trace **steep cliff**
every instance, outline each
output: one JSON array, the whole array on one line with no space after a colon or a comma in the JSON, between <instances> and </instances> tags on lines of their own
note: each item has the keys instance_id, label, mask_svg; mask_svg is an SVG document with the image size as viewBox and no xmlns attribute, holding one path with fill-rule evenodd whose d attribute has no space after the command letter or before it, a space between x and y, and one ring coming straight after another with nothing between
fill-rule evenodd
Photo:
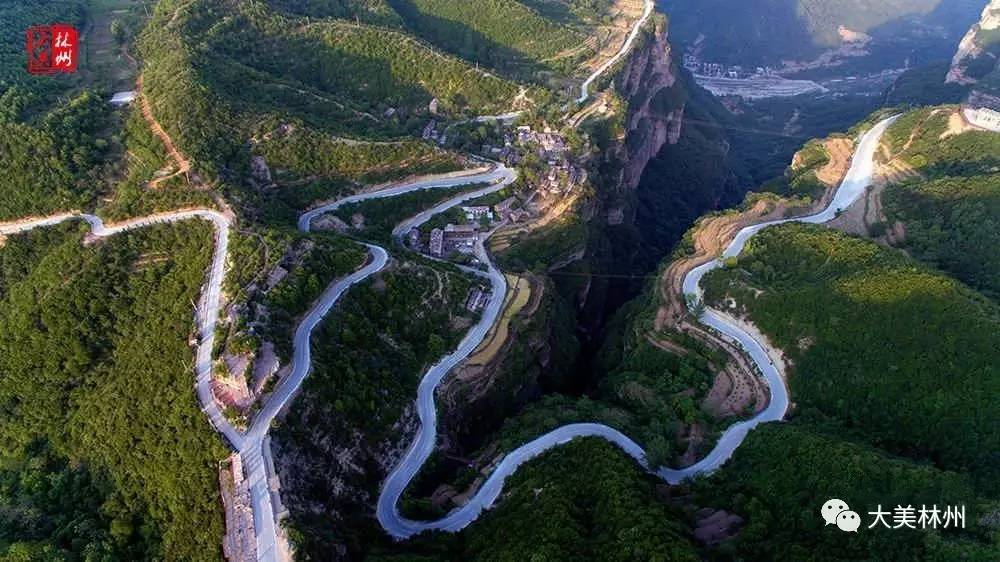
<instances>
[{"instance_id":1,"label":"steep cliff","mask_svg":"<svg viewBox=\"0 0 1000 562\"><path fill-rule=\"evenodd\" d=\"M595 276L587 296L583 325L592 332L598 331L605 317L640 289L641 276L654 269L696 217L718 205L734 201L742 194L730 158L724 123L733 118L716 99L695 84L690 74L681 67L669 39L666 18L658 18L647 32L642 43L616 78L617 93L626 101L627 111L623 124L624 140L606 148L602 170L603 184L598 194L605 220L599 225L601 232L591 237L589 255L594 273L630 273L634 278L617 279Z\"/></svg>"},{"instance_id":2,"label":"steep cliff","mask_svg":"<svg viewBox=\"0 0 1000 562\"><path fill-rule=\"evenodd\" d=\"M659 19L646 45L632 57L620 74L618 92L630 101L627 121L626 154L622 187L627 190L636 188L646 166L666 143L677 144L682 130L685 100L678 97L674 87L677 82L677 70L675 66L672 47L669 42L665 21Z\"/></svg>"},{"instance_id":3,"label":"steep cliff","mask_svg":"<svg viewBox=\"0 0 1000 562\"><path fill-rule=\"evenodd\" d=\"M988 75L997 71L997 61L1000 54L1000 0L991 0L982 13L981 19L971 28L962 40L954 57L946 79L947 83L970 84L975 84Z\"/></svg>"},{"instance_id":4,"label":"steep cliff","mask_svg":"<svg viewBox=\"0 0 1000 562\"><path fill-rule=\"evenodd\" d=\"M484 345L450 376L437 393L442 409L442 447L449 455L468 455L480 447L484 437L499 429L504 420L515 414L528 402L547 392L564 390L579 348L574 332L573 312L557 293L550 280L537 276L524 277L530 294L523 308L515 312L519 295L513 295L506 304L501 326L506 338L490 332Z\"/></svg>"}]
</instances>

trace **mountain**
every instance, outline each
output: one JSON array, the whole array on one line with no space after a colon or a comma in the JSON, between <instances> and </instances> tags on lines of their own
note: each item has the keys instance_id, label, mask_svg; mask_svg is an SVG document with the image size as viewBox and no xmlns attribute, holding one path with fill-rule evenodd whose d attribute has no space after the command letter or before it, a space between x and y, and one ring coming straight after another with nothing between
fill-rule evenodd
<instances>
[{"instance_id":1,"label":"mountain","mask_svg":"<svg viewBox=\"0 0 1000 562\"><path fill-rule=\"evenodd\" d=\"M959 45L951 64L946 81L951 84L974 85L976 98L1000 96L1000 46L1000 2L992 0L983 11L982 16L976 24L971 27ZM994 102L989 105L996 105L1000 102ZM986 101L980 99L977 104Z\"/></svg>"},{"instance_id":2,"label":"mountain","mask_svg":"<svg viewBox=\"0 0 1000 562\"><path fill-rule=\"evenodd\" d=\"M660 5L672 16L672 26L680 43L701 61L733 65L782 67L786 61L798 61L798 67L815 60L815 67L842 76L859 72L876 72L886 69L916 66L952 55L955 44L982 9L981 0L712 0L697 3L680 0L663 0ZM788 66L789 73L796 67Z\"/></svg>"},{"instance_id":3,"label":"mountain","mask_svg":"<svg viewBox=\"0 0 1000 562\"><path fill-rule=\"evenodd\" d=\"M981 0L663 0L670 13L643 18L643 0L69 0L0 2L0 131L0 222L49 215L28 232L8 223L0 240L0 560L218 560L273 543L302 560L664 560L998 560L1000 545L1000 368L1000 134L975 126L994 114L967 112L993 102L995 11ZM749 67L767 65L830 85L833 91L776 99L719 98L701 86L692 60ZM76 76L28 77L21 70L22 28L50 17L77 24L88 41ZM865 515L878 507L965 506L965 528L839 530L823 524L820 506L836 497ZM821 226L787 222L757 232L740 255L719 259L737 231L754 224L809 214L825 206L862 150L873 149L876 171L857 200ZM111 108L107 94L134 82L135 105ZM703 301L690 294L688 273L707 264ZM875 124L898 112L877 146L859 142ZM953 68L965 84L944 82L956 45L968 30ZM699 311L715 308L727 333L710 328ZM394 227L425 211L429 218L416 229ZM136 223L102 232L97 218ZM448 519L448 533L413 521ZM79 208L87 220L51 224ZM583 79L608 66L582 97ZM770 420L743 435L740 422ZM189 219L192 207L219 229ZM743 351L764 346L769 361ZM611 60L629 36L628 53Z\"/></svg>"}]
</instances>

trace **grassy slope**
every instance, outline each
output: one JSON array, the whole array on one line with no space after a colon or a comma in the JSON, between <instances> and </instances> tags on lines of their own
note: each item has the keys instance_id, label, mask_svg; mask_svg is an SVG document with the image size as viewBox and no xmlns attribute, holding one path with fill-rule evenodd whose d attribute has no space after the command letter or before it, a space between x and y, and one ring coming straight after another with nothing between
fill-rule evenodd
<instances>
[{"instance_id":1,"label":"grassy slope","mask_svg":"<svg viewBox=\"0 0 1000 562\"><path fill-rule=\"evenodd\" d=\"M204 171L218 172L223 165L245 169L247 154L241 143L255 133L258 123L293 118L323 133L376 138L395 137L408 132L416 132L431 118L426 106L437 97L443 112L491 113L506 110L518 90L513 83L475 71L470 65L433 49L397 30L335 20L304 20L284 15L261 4L214 3L200 0L192 3L161 1L141 44L146 64L146 90L163 125ZM391 107L397 111L391 119L383 114Z\"/></svg>"},{"instance_id":2,"label":"grassy slope","mask_svg":"<svg viewBox=\"0 0 1000 562\"><path fill-rule=\"evenodd\" d=\"M767 424L751 433L730 462L715 475L695 485L699 503L733 510L748 521L733 544L725 545L719 550L737 559L754 560L826 561L845 560L947 561L960 559L985 562L1000 557L1000 545L990 545L989 531L978 524L980 517L996 508L977 494L968 476L889 456L868 446L847 441L819 432L805 424ZM868 528L879 505L891 512L898 506L966 506L967 532L872 528ZM847 534L824 525L819 508L830 498L841 499L862 516L863 525L857 534Z\"/></svg>"},{"instance_id":3,"label":"grassy slope","mask_svg":"<svg viewBox=\"0 0 1000 562\"><path fill-rule=\"evenodd\" d=\"M564 24L552 21L533 9L515 0L491 0L480 2L456 2L449 0L389 0L411 31L436 45L465 59L503 70L516 72L525 68L547 68L568 72L572 71L574 63L593 53L592 49L586 48L569 58L561 56L579 46L586 40L585 34Z\"/></svg>"},{"instance_id":4,"label":"grassy slope","mask_svg":"<svg viewBox=\"0 0 1000 562\"><path fill-rule=\"evenodd\" d=\"M334 548L346 547L353 558L386 537L369 513L387 467L381 464L388 448L411 438L399 424L410 409L420 375L463 337L470 318L464 306L470 283L469 278L436 264L426 266L403 262L352 288L329 314L312 338L314 368L288 415L274 435L275 454L282 476L283 499L291 512L292 536L300 553L317 558L325 557Z\"/></svg>"},{"instance_id":5,"label":"grassy slope","mask_svg":"<svg viewBox=\"0 0 1000 562\"><path fill-rule=\"evenodd\" d=\"M525 465L506 482L503 500L458 535L441 534L422 536L398 546L387 547L368 559L383 562L410 560L468 560L480 562L501 562L527 560L565 561L590 560L612 561L651 560L676 562L698 560L681 513L670 507L659 497L655 479L642 472L633 460L603 441L588 439L570 443L547 453ZM392 554L401 550L407 551L407 555Z\"/></svg>"},{"instance_id":6,"label":"grassy slope","mask_svg":"<svg viewBox=\"0 0 1000 562\"><path fill-rule=\"evenodd\" d=\"M31 214L40 214L82 206L89 203L95 192L94 170L103 156L108 143L103 139L98 143L97 135L107 124L107 108L96 95L78 92L79 78L74 75L31 77L25 72L24 31L30 25L56 20L78 25L83 23L84 14L82 2L68 1L49 3L30 1L0 4L0 98L0 161L4 162L5 180L0 188L0 221Z\"/></svg>"},{"instance_id":7,"label":"grassy slope","mask_svg":"<svg viewBox=\"0 0 1000 562\"><path fill-rule=\"evenodd\" d=\"M380 182L403 175L457 170L461 168L456 154L441 150L428 143L415 140L407 140L391 143L356 143L334 138L312 129L298 129L287 135L271 135L254 146L254 153L264 156L269 166L291 171L300 176L321 176L327 178L373 183L369 179L377 176Z\"/></svg>"}]
</instances>

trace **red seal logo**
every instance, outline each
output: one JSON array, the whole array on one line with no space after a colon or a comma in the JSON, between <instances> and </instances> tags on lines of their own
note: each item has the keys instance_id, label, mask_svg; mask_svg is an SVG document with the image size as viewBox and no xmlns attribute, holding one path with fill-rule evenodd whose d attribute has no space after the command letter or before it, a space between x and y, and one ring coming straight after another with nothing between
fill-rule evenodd
<instances>
[{"instance_id":1,"label":"red seal logo","mask_svg":"<svg viewBox=\"0 0 1000 562\"><path fill-rule=\"evenodd\" d=\"M73 26L62 24L40 26L33 26L26 31L26 47L28 64L27 69L29 73L39 75L48 75L60 72L71 73L76 71L78 59L78 32Z\"/></svg>"}]
</instances>

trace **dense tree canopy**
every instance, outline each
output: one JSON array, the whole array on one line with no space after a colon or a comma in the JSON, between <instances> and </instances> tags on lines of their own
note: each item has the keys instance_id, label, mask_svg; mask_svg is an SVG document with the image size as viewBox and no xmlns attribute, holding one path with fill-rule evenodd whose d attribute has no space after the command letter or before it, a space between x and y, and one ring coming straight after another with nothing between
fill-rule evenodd
<instances>
[{"instance_id":1,"label":"dense tree canopy","mask_svg":"<svg viewBox=\"0 0 1000 562\"><path fill-rule=\"evenodd\" d=\"M192 388L191 349L186 345L194 323L191 303L197 299L212 246L210 228L202 223L154 227L82 245L83 233L74 225L40 230L8 239L0 254L0 374L0 477L13 492L0 500L39 511L39 518L14 528L0 540L49 544L76 552L119 552L121 556L203 559L217 557L223 522L217 498L216 462L226 453L199 408ZM88 497L69 511L60 514L38 494L59 492ZM54 491L24 487L30 466L48 476ZM90 526L66 528L69 516Z\"/></svg>"},{"instance_id":2,"label":"dense tree canopy","mask_svg":"<svg viewBox=\"0 0 1000 562\"><path fill-rule=\"evenodd\" d=\"M715 271L706 279L707 299L721 307L723 297L730 294L774 343L784 350L794 364L789 381L793 397L803 413L839 425L843 431L892 452L918 459L928 459L941 468L969 472L981 488L996 492L1000 434L996 398L1000 390L1000 374L994 351L1000 347L1000 307L954 280L932 270L895 251L821 227L791 224L766 229L751 240L736 269Z\"/></svg>"}]
</instances>

